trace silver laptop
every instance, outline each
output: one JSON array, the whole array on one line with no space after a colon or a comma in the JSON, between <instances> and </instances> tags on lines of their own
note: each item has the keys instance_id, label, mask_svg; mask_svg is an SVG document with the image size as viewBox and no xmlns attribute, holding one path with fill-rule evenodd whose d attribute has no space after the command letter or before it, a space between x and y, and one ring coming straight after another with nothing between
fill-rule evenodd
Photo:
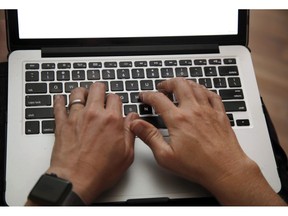
<instances>
[{"instance_id":1,"label":"silver laptop","mask_svg":"<svg viewBox=\"0 0 288 216\"><path fill-rule=\"evenodd\" d=\"M141 103L138 99L138 92L143 91L155 91L156 83L175 77L185 77L205 86L221 96L231 124L243 149L260 167L265 177L274 190L278 192L281 186L260 99L249 50L246 48L248 32L248 11L226 10L194 11L175 2L165 2L165 9L157 4L141 8L136 5L118 5L122 10L113 10L103 1L98 5L97 12L88 9L84 11L62 10L13 10L7 12L7 24L9 48L10 52L9 63L8 116L7 136L6 191L5 198L8 205L23 205L31 189L39 178L48 168L54 139L53 96L57 94L66 95L68 105L70 91L79 86L88 88L94 82L102 82L106 84L107 92L117 93L123 101L123 117L130 112L138 112L141 117L155 125L168 140L169 135L163 123L151 107ZM140 139L136 138L135 145L135 161L123 178L115 187L103 194L96 202L124 202L128 200L157 198L164 197L169 199L209 197L210 193L200 186L180 178L158 166L151 151Z\"/></svg>"}]
</instances>

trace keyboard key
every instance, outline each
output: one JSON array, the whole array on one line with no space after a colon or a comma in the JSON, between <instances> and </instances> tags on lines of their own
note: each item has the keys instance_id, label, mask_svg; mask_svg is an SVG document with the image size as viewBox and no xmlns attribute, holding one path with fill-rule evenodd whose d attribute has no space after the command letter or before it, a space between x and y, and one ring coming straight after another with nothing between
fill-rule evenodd
<instances>
[{"instance_id":1,"label":"keyboard key","mask_svg":"<svg viewBox=\"0 0 288 216\"><path fill-rule=\"evenodd\" d=\"M164 65L167 66L177 66L177 61L175 60L166 60L165 62L164 60Z\"/></svg>"},{"instance_id":2,"label":"keyboard key","mask_svg":"<svg viewBox=\"0 0 288 216\"><path fill-rule=\"evenodd\" d=\"M161 129L165 129L167 128L163 120L160 116L151 116L147 117L142 117L140 118L148 122L156 127L156 128Z\"/></svg>"},{"instance_id":3,"label":"keyboard key","mask_svg":"<svg viewBox=\"0 0 288 216\"><path fill-rule=\"evenodd\" d=\"M72 80L85 80L85 71L83 70L73 70L72 73Z\"/></svg>"},{"instance_id":4,"label":"keyboard key","mask_svg":"<svg viewBox=\"0 0 288 216\"><path fill-rule=\"evenodd\" d=\"M65 95L61 95L64 97L65 105L69 104L66 102L68 102L66 93ZM57 95L53 95L53 101L55 101L55 96ZM59 93L58 95L60 95Z\"/></svg>"},{"instance_id":5,"label":"keyboard key","mask_svg":"<svg viewBox=\"0 0 288 216\"><path fill-rule=\"evenodd\" d=\"M221 96L222 100L237 99L242 99L244 98L243 91L240 89L227 89L223 90L219 90L219 95Z\"/></svg>"},{"instance_id":6,"label":"keyboard key","mask_svg":"<svg viewBox=\"0 0 288 216\"><path fill-rule=\"evenodd\" d=\"M70 69L71 67L71 63L58 63L57 65L58 69Z\"/></svg>"},{"instance_id":7,"label":"keyboard key","mask_svg":"<svg viewBox=\"0 0 288 216\"><path fill-rule=\"evenodd\" d=\"M88 65L84 62L75 62L77 63L73 63L73 68L78 69L82 68L86 68L87 66Z\"/></svg>"},{"instance_id":8,"label":"keyboard key","mask_svg":"<svg viewBox=\"0 0 288 216\"><path fill-rule=\"evenodd\" d=\"M110 83L111 87L111 91L123 91L124 89L123 82L121 81L113 81Z\"/></svg>"},{"instance_id":9,"label":"keyboard key","mask_svg":"<svg viewBox=\"0 0 288 216\"><path fill-rule=\"evenodd\" d=\"M55 69L55 63L42 63L41 67L43 68L41 69Z\"/></svg>"},{"instance_id":10,"label":"keyboard key","mask_svg":"<svg viewBox=\"0 0 288 216\"><path fill-rule=\"evenodd\" d=\"M92 82L80 82L80 87L82 87L87 89L91 88L89 87L94 83Z\"/></svg>"},{"instance_id":11,"label":"keyboard key","mask_svg":"<svg viewBox=\"0 0 288 216\"><path fill-rule=\"evenodd\" d=\"M30 96L30 95L25 97L25 102L26 106L50 106L51 104L51 96L49 95L36 95Z\"/></svg>"},{"instance_id":12,"label":"keyboard key","mask_svg":"<svg viewBox=\"0 0 288 216\"><path fill-rule=\"evenodd\" d=\"M213 81L215 89L216 88L226 88L227 86L225 78L214 78Z\"/></svg>"},{"instance_id":13,"label":"keyboard key","mask_svg":"<svg viewBox=\"0 0 288 216\"><path fill-rule=\"evenodd\" d=\"M158 89L157 86L160 82L165 81L164 79L162 80L155 80L155 88Z\"/></svg>"},{"instance_id":14,"label":"keyboard key","mask_svg":"<svg viewBox=\"0 0 288 216\"><path fill-rule=\"evenodd\" d=\"M212 66L213 67L204 67L204 72L206 76L217 76L217 74L216 67Z\"/></svg>"},{"instance_id":15,"label":"keyboard key","mask_svg":"<svg viewBox=\"0 0 288 216\"><path fill-rule=\"evenodd\" d=\"M146 104L141 104L140 103L139 108L140 115L151 115L152 113L152 107Z\"/></svg>"},{"instance_id":16,"label":"keyboard key","mask_svg":"<svg viewBox=\"0 0 288 216\"><path fill-rule=\"evenodd\" d=\"M71 93L72 90L78 87L78 83L76 82L68 82L66 83L65 84L65 92L67 93Z\"/></svg>"},{"instance_id":17,"label":"keyboard key","mask_svg":"<svg viewBox=\"0 0 288 216\"><path fill-rule=\"evenodd\" d=\"M230 124L231 126L235 126L233 114L227 114L228 119L229 117Z\"/></svg>"},{"instance_id":18,"label":"keyboard key","mask_svg":"<svg viewBox=\"0 0 288 216\"><path fill-rule=\"evenodd\" d=\"M128 93L116 93L120 98L122 101L122 103L128 103L129 102Z\"/></svg>"},{"instance_id":19,"label":"keyboard key","mask_svg":"<svg viewBox=\"0 0 288 216\"><path fill-rule=\"evenodd\" d=\"M34 94L43 93L47 93L47 84L45 83L27 83L25 86L25 90L26 94Z\"/></svg>"},{"instance_id":20,"label":"keyboard key","mask_svg":"<svg viewBox=\"0 0 288 216\"><path fill-rule=\"evenodd\" d=\"M25 74L25 79L27 82L32 81L39 81L39 72L37 71L26 71Z\"/></svg>"},{"instance_id":21,"label":"keyboard key","mask_svg":"<svg viewBox=\"0 0 288 216\"><path fill-rule=\"evenodd\" d=\"M194 64L197 65L207 65L207 60L205 59L196 59L198 60L194 60Z\"/></svg>"},{"instance_id":22,"label":"keyboard key","mask_svg":"<svg viewBox=\"0 0 288 216\"><path fill-rule=\"evenodd\" d=\"M144 69L132 69L132 78L136 79L143 78L144 78Z\"/></svg>"},{"instance_id":23,"label":"keyboard key","mask_svg":"<svg viewBox=\"0 0 288 216\"><path fill-rule=\"evenodd\" d=\"M133 112L137 112L135 113L139 112L137 110L137 105L124 105L124 114L126 117L129 113Z\"/></svg>"},{"instance_id":24,"label":"keyboard key","mask_svg":"<svg viewBox=\"0 0 288 216\"><path fill-rule=\"evenodd\" d=\"M222 76L235 76L239 75L239 74L237 66L220 66L218 67L219 73L219 75Z\"/></svg>"},{"instance_id":25,"label":"keyboard key","mask_svg":"<svg viewBox=\"0 0 288 216\"><path fill-rule=\"evenodd\" d=\"M45 134L49 134L54 133L55 127L55 121L53 120L48 120L46 121L42 121L42 133Z\"/></svg>"},{"instance_id":26,"label":"keyboard key","mask_svg":"<svg viewBox=\"0 0 288 216\"><path fill-rule=\"evenodd\" d=\"M87 73L87 79L90 80L99 80L100 78L100 70L88 70Z\"/></svg>"},{"instance_id":27,"label":"keyboard key","mask_svg":"<svg viewBox=\"0 0 288 216\"><path fill-rule=\"evenodd\" d=\"M146 70L147 78L159 78L159 69L157 68L147 68Z\"/></svg>"},{"instance_id":28,"label":"keyboard key","mask_svg":"<svg viewBox=\"0 0 288 216\"><path fill-rule=\"evenodd\" d=\"M223 102L226 112L232 112L243 111L247 111L247 110L246 106L245 101L237 101L229 102L225 101Z\"/></svg>"},{"instance_id":29,"label":"keyboard key","mask_svg":"<svg viewBox=\"0 0 288 216\"><path fill-rule=\"evenodd\" d=\"M117 62L105 62L104 65L105 68L116 68L117 66Z\"/></svg>"},{"instance_id":30,"label":"keyboard key","mask_svg":"<svg viewBox=\"0 0 288 216\"><path fill-rule=\"evenodd\" d=\"M128 62L120 62L119 66L120 64L120 67L132 67L132 65L133 65L131 61L126 61Z\"/></svg>"},{"instance_id":31,"label":"keyboard key","mask_svg":"<svg viewBox=\"0 0 288 216\"><path fill-rule=\"evenodd\" d=\"M202 77L203 75L202 68L200 67L191 67L189 68L190 72L190 76L193 77Z\"/></svg>"},{"instance_id":32,"label":"keyboard key","mask_svg":"<svg viewBox=\"0 0 288 216\"><path fill-rule=\"evenodd\" d=\"M138 81L126 81L125 83L127 92L128 91L130 91L137 90L135 91L139 90Z\"/></svg>"},{"instance_id":33,"label":"keyboard key","mask_svg":"<svg viewBox=\"0 0 288 216\"><path fill-rule=\"evenodd\" d=\"M28 119L41 119L50 118L54 118L53 108L26 108L25 111L25 118Z\"/></svg>"},{"instance_id":34,"label":"keyboard key","mask_svg":"<svg viewBox=\"0 0 288 216\"><path fill-rule=\"evenodd\" d=\"M228 78L228 81L229 87L241 87L241 82L239 77L235 77L233 78Z\"/></svg>"},{"instance_id":35,"label":"keyboard key","mask_svg":"<svg viewBox=\"0 0 288 216\"><path fill-rule=\"evenodd\" d=\"M39 64L37 63L28 63L26 64L25 65L25 69L28 70L28 69L35 70L39 69Z\"/></svg>"},{"instance_id":36,"label":"keyboard key","mask_svg":"<svg viewBox=\"0 0 288 216\"><path fill-rule=\"evenodd\" d=\"M135 67L147 67L147 61L135 61L134 63Z\"/></svg>"},{"instance_id":37,"label":"keyboard key","mask_svg":"<svg viewBox=\"0 0 288 216\"><path fill-rule=\"evenodd\" d=\"M105 69L103 70L102 71L102 78L105 79L115 79L115 70L113 69Z\"/></svg>"},{"instance_id":38,"label":"keyboard key","mask_svg":"<svg viewBox=\"0 0 288 216\"><path fill-rule=\"evenodd\" d=\"M41 74L41 80L44 81L54 81L55 77L54 76L54 71L42 71Z\"/></svg>"},{"instance_id":39,"label":"keyboard key","mask_svg":"<svg viewBox=\"0 0 288 216\"><path fill-rule=\"evenodd\" d=\"M141 80L140 82L141 90L153 90L153 81L151 80Z\"/></svg>"},{"instance_id":40,"label":"keyboard key","mask_svg":"<svg viewBox=\"0 0 288 216\"><path fill-rule=\"evenodd\" d=\"M228 59L224 59L224 64L236 64L236 59L234 58L230 58Z\"/></svg>"},{"instance_id":41,"label":"keyboard key","mask_svg":"<svg viewBox=\"0 0 288 216\"><path fill-rule=\"evenodd\" d=\"M150 61L149 64L150 66L154 66L158 67L162 66L162 61L158 60L159 61Z\"/></svg>"},{"instance_id":42,"label":"keyboard key","mask_svg":"<svg viewBox=\"0 0 288 216\"><path fill-rule=\"evenodd\" d=\"M100 62L89 62L89 68L102 68L102 63Z\"/></svg>"},{"instance_id":43,"label":"keyboard key","mask_svg":"<svg viewBox=\"0 0 288 216\"><path fill-rule=\"evenodd\" d=\"M209 64L212 65L221 65L221 59L209 59Z\"/></svg>"},{"instance_id":44,"label":"keyboard key","mask_svg":"<svg viewBox=\"0 0 288 216\"><path fill-rule=\"evenodd\" d=\"M174 77L173 70L173 68L161 68L161 74L162 78L170 78Z\"/></svg>"},{"instance_id":45,"label":"keyboard key","mask_svg":"<svg viewBox=\"0 0 288 216\"><path fill-rule=\"evenodd\" d=\"M187 66L192 65L192 60L180 60L179 62L180 66Z\"/></svg>"},{"instance_id":46,"label":"keyboard key","mask_svg":"<svg viewBox=\"0 0 288 216\"><path fill-rule=\"evenodd\" d=\"M188 77L188 72L187 68L183 67L179 68L177 68L175 69L176 77Z\"/></svg>"},{"instance_id":47,"label":"keyboard key","mask_svg":"<svg viewBox=\"0 0 288 216\"><path fill-rule=\"evenodd\" d=\"M40 133L39 126L40 128L40 124L39 121L28 121L26 122L25 123L25 134L38 134Z\"/></svg>"},{"instance_id":48,"label":"keyboard key","mask_svg":"<svg viewBox=\"0 0 288 216\"><path fill-rule=\"evenodd\" d=\"M70 80L70 71L68 70L58 70L57 73L57 80L60 81L65 81Z\"/></svg>"},{"instance_id":49,"label":"keyboard key","mask_svg":"<svg viewBox=\"0 0 288 216\"><path fill-rule=\"evenodd\" d=\"M250 122L249 119L240 119L236 120L237 127L238 126L250 126Z\"/></svg>"},{"instance_id":50,"label":"keyboard key","mask_svg":"<svg viewBox=\"0 0 288 216\"><path fill-rule=\"evenodd\" d=\"M212 82L210 78L200 78L199 80L199 84L200 84L206 87L207 88L212 88Z\"/></svg>"},{"instance_id":51,"label":"keyboard key","mask_svg":"<svg viewBox=\"0 0 288 216\"><path fill-rule=\"evenodd\" d=\"M130 94L130 101L133 103L137 103L141 102L141 101L139 97L139 92L133 92L131 93Z\"/></svg>"},{"instance_id":52,"label":"keyboard key","mask_svg":"<svg viewBox=\"0 0 288 216\"><path fill-rule=\"evenodd\" d=\"M50 83L49 86L49 92L52 93L62 93L63 92L63 88L62 83Z\"/></svg>"},{"instance_id":53,"label":"keyboard key","mask_svg":"<svg viewBox=\"0 0 288 216\"><path fill-rule=\"evenodd\" d=\"M129 69L118 69L117 72L117 78L120 79L129 79L130 77Z\"/></svg>"},{"instance_id":54,"label":"keyboard key","mask_svg":"<svg viewBox=\"0 0 288 216\"><path fill-rule=\"evenodd\" d=\"M106 92L109 91L109 86L108 81L97 81L94 83L99 83L97 82L102 83L104 84L106 88Z\"/></svg>"}]
</instances>

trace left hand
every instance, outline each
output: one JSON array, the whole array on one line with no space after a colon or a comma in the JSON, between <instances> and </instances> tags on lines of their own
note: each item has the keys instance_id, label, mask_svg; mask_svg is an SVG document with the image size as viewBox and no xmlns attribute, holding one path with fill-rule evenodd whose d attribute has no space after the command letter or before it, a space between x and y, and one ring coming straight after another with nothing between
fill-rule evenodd
<instances>
[{"instance_id":1,"label":"left hand","mask_svg":"<svg viewBox=\"0 0 288 216\"><path fill-rule=\"evenodd\" d=\"M55 129L55 141L51 159L51 166L46 173L56 173L59 177L71 181L73 185L73 191L77 193L87 205L93 202L101 193L114 185L121 177L131 164L134 158L134 142L135 136L130 132L129 127L131 121L139 116L136 114L130 114L124 119L122 116L122 102L118 95L112 94L108 95L105 105L105 86L101 83L91 85L89 92L83 88L79 88L75 89L71 92L70 101L77 99L85 102L87 98L86 105L80 104L75 104L70 107L69 115L67 114L63 97L57 96L54 103L54 111L56 128Z\"/></svg>"}]
</instances>

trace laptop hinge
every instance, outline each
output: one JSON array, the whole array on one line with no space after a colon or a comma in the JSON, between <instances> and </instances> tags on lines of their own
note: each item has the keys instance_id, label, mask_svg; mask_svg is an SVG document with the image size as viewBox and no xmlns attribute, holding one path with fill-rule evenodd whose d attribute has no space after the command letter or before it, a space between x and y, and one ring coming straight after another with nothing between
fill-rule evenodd
<instances>
[{"instance_id":1,"label":"laptop hinge","mask_svg":"<svg viewBox=\"0 0 288 216\"><path fill-rule=\"evenodd\" d=\"M198 54L215 53L219 53L219 46L215 44L197 44L193 45L170 45L136 46L115 46L93 47L62 47L46 48L42 48L42 57L79 57L100 56L124 56L147 55L160 55L183 54Z\"/></svg>"}]
</instances>

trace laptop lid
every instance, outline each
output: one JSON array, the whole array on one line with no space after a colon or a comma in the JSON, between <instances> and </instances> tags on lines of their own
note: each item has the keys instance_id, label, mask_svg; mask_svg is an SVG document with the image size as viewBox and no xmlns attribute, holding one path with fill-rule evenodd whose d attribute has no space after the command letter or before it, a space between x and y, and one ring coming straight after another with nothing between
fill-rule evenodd
<instances>
[{"instance_id":1,"label":"laptop lid","mask_svg":"<svg viewBox=\"0 0 288 216\"><path fill-rule=\"evenodd\" d=\"M10 51L32 49L43 49L47 56L51 55L51 48L57 48L58 52L63 55L72 55L75 48L82 49L82 55L125 55L129 54L133 55L144 54L169 54L169 49L171 54L184 53L215 52L217 45L247 45L248 20L248 11L244 10L224 10L215 10L199 11L190 9L185 9L184 5L168 3L164 6L156 4L146 10L142 4L140 10L138 5L129 6L129 8L121 7L121 11L111 10L103 1L98 7L97 13L92 11L70 10L57 10L53 11L45 10L8 10L6 14L7 18L7 22L8 46ZM135 11L132 15L130 11Z\"/></svg>"}]
</instances>

